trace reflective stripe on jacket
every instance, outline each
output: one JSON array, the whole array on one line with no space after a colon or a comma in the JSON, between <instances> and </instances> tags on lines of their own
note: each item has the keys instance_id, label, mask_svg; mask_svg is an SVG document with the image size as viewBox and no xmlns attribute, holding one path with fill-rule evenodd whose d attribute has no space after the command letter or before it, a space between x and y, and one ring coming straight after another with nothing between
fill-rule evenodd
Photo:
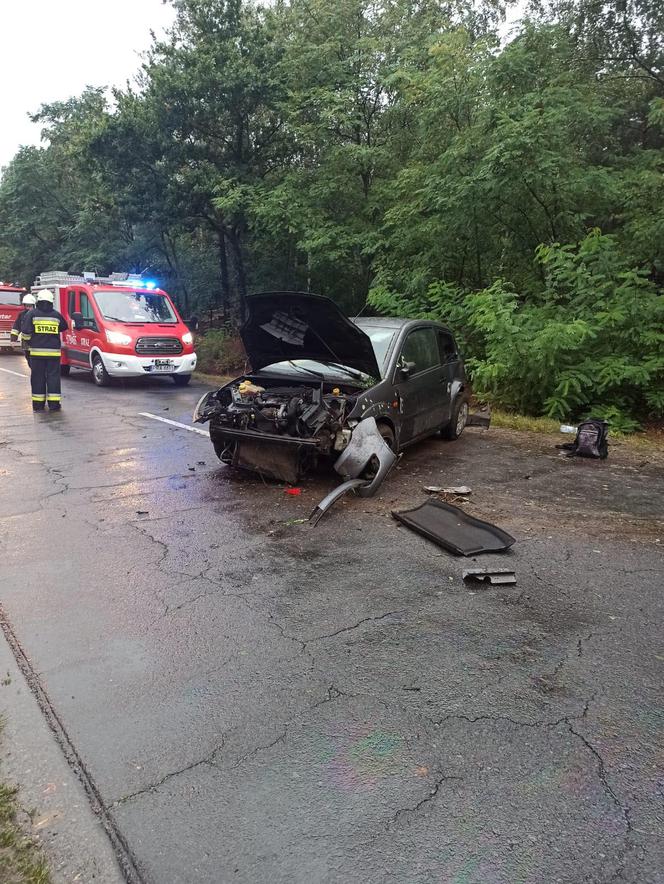
<instances>
[{"instance_id":1,"label":"reflective stripe on jacket","mask_svg":"<svg viewBox=\"0 0 664 884\"><path fill-rule=\"evenodd\" d=\"M61 333L67 330L68 326L62 315L56 310L46 311L36 307L27 312L22 321L21 325L22 339L29 342L30 356L61 357Z\"/></svg>"}]
</instances>

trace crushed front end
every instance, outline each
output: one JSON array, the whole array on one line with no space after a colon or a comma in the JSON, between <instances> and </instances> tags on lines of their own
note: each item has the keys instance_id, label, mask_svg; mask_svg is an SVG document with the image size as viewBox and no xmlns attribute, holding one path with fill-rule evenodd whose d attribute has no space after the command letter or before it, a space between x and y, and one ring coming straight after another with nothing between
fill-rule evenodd
<instances>
[{"instance_id":1,"label":"crushed front end","mask_svg":"<svg viewBox=\"0 0 664 884\"><path fill-rule=\"evenodd\" d=\"M352 432L347 425L347 418L354 406L360 389L344 384L337 385L315 379L298 381L259 375L249 375L235 380L200 400L194 413L194 420L201 423L210 422L210 436L218 457L223 463L255 471L264 476L291 483L298 481L304 474L315 467L319 459L337 455L347 447Z\"/></svg>"}]
</instances>

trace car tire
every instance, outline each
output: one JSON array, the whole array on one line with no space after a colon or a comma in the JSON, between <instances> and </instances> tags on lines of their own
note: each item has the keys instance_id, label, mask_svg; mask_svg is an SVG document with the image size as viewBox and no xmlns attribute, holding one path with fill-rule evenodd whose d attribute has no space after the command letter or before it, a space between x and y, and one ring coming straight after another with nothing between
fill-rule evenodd
<instances>
[{"instance_id":1,"label":"car tire","mask_svg":"<svg viewBox=\"0 0 664 884\"><path fill-rule=\"evenodd\" d=\"M70 375L70 372L71 366L69 365L60 364L60 372L61 376L66 377Z\"/></svg>"},{"instance_id":2,"label":"car tire","mask_svg":"<svg viewBox=\"0 0 664 884\"><path fill-rule=\"evenodd\" d=\"M442 438L451 441L458 439L462 434L467 424L469 409L467 400L460 396L455 401L452 409L451 420L441 431Z\"/></svg>"},{"instance_id":3,"label":"car tire","mask_svg":"<svg viewBox=\"0 0 664 884\"><path fill-rule=\"evenodd\" d=\"M185 386L189 384L191 380L191 374L177 374L172 376L172 380L176 386Z\"/></svg>"},{"instance_id":4,"label":"car tire","mask_svg":"<svg viewBox=\"0 0 664 884\"><path fill-rule=\"evenodd\" d=\"M396 443L395 433L392 427L388 424L384 422L377 422L377 427L381 436L388 446L394 451Z\"/></svg>"},{"instance_id":5,"label":"car tire","mask_svg":"<svg viewBox=\"0 0 664 884\"><path fill-rule=\"evenodd\" d=\"M94 383L101 387L110 385L111 378L105 368L101 357L97 354L95 354L92 363L92 375Z\"/></svg>"}]
</instances>

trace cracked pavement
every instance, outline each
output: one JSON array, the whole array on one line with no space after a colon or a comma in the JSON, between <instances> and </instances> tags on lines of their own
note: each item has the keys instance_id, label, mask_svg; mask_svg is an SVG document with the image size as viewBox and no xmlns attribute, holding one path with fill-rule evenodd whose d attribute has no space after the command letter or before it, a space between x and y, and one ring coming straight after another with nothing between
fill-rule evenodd
<instances>
[{"instance_id":1,"label":"cracked pavement","mask_svg":"<svg viewBox=\"0 0 664 884\"><path fill-rule=\"evenodd\" d=\"M375 499L343 499L313 530L300 522L336 480L323 472L304 484L301 496L291 497L279 486L220 466L207 439L137 416L142 410L187 423L202 386L179 390L163 380L98 390L84 374L65 379L63 413L32 415L27 380L0 373L0 547L2 612L67 746L74 750L129 881L163 884L238 882L436 882L518 884L541 882L664 882L664 659L663 622L664 472L656 456L614 445L604 464L559 458L549 437L470 429L458 443L426 442L407 453ZM394 523L390 510L419 504L427 484L468 484L474 490L465 508L502 526L518 539L511 553L477 558L477 563L515 568L517 585L482 588L462 583L463 558L458 560Z\"/></svg>"}]
</instances>

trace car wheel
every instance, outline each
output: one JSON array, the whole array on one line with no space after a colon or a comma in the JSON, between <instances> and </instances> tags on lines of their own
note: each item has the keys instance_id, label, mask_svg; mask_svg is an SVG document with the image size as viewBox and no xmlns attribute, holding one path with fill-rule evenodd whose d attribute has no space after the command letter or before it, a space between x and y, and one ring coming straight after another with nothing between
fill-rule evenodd
<instances>
[{"instance_id":1,"label":"car wheel","mask_svg":"<svg viewBox=\"0 0 664 884\"><path fill-rule=\"evenodd\" d=\"M60 372L61 376L65 377L69 376L71 366L62 364L60 366Z\"/></svg>"},{"instance_id":2,"label":"car wheel","mask_svg":"<svg viewBox=\"0 0 664 884\"><path fill-rule=\"evenodd\" d=\"M94 354L92 366L92 375L94 383L98 386L106 386L110 384L110 376L104 366L102 359L98 354Z\"/></svg>"},{"instance_id":3,"label":"car wheel","mask_svg":"<svg viewBox=\"0 0 664 884\"><path fill-rule=\"evenodd\" d=\"M460 397L458 397L454 404L450 422L445 426L441 432L442 437L447 440L455 440L459 438L465 429L468 420L469 408L467 400Z\"/></svg>"},{"instance_id":4,"label":"car wheel","mask_svg":"<svg viewBox=\"0 0 664 884\"><path fill-rule=\"evenodd\" d=\"M172 380L176 386L184 386L188 385L191 380L191 374L177 374L172 376Z\"/></svg>"}]
</instances>

